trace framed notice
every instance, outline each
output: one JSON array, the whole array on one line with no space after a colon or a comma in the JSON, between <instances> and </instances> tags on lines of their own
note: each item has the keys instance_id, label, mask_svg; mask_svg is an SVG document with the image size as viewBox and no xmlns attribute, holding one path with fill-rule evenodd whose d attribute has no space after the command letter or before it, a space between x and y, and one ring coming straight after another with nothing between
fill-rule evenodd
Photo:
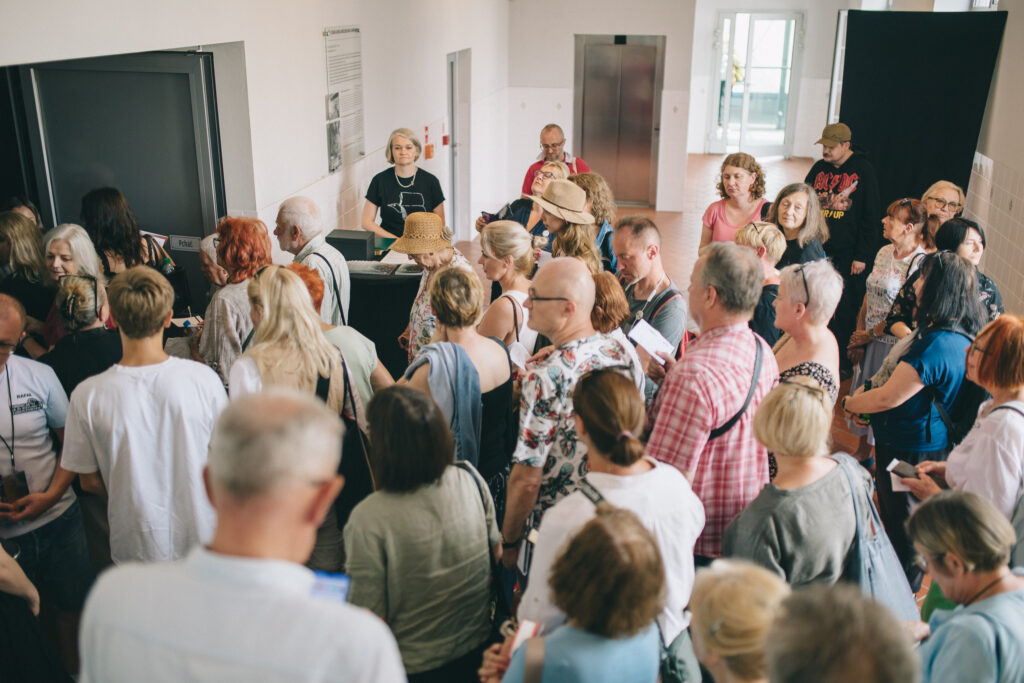
<instances>
[{"instance_id":1,"label":"framed notice","mask_svg":"<svg viewBox=\"0 0 1024 683\"><path fill-rule=\"evenodd\" d=\"M329 172L333 173L343 165L352 163L365 155L363 119L363 98L361 56L361 36L359 27L327 27L323 32L325 43L327 91L325 98L325 110Z\"/></svg>"}]
</instances>

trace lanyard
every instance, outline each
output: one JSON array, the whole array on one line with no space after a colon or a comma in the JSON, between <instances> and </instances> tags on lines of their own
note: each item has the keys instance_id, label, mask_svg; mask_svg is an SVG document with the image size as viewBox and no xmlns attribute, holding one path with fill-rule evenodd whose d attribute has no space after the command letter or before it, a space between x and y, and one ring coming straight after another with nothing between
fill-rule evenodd
<instances>
[{"instance_id":1,"label":"lanyard","mask_svg":"<svg viewBox=\"0 0 1024 683\"><path fill-rule=\"evenodd\" d=\"M646 308L657 293L662 283L669 279L666 274L661 278L649 294L643 305L637 311L635 315L635 321L638 321L644 318ZM633 285L635 291L636 282ZM671 284L670 279L668 284Z\"/></svg>"},{"instance_id":2,"label":"lanyard","mask_svg":"<svg viewBox=\"0 0 1024 683\"><path fill-rule=\"evenodd\" d=\"M9 401L9 408L11 427L11 436L10 443L0 434L0 440L10 453L12 472L16 471L14 452L15 437L14 424L14 417L12 393L11 388L9 362L5 364L4 369L7 381L7 390Z\"/></svg>"}]
</instances>

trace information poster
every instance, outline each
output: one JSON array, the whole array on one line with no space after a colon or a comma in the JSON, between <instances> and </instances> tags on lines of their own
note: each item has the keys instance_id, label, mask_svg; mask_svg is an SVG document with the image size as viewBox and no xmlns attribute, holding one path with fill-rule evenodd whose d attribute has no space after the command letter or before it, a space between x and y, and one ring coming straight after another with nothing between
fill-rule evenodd
<instances>
[{"instance_id":1,"label":"information poster","mask_svg":"<svg viewBox=\"0 0 1024 683\"><path fill-rule=\"evenodd\" d=\"M353 163L365 154L363 120L363 100L361 54L361 37L359 27L329 27L322 32L325 40L327 90L325 105L329 173L333 173L343 165Z\"/></svg>"}]
</instances>

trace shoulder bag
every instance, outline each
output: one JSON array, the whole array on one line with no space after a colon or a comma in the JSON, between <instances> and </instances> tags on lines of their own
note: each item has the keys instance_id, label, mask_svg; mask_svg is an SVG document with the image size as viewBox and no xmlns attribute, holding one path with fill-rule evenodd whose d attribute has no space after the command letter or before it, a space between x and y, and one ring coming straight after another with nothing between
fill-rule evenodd
<instances>
[{"instance_id":1,"label":"shoulder bag","mask_svg":"<svg viewBox=\"0 0 1024 683\"><path fill-rule=\"evenodd\" d=\"M342 325L347 325L343 302L340 295L340 291L334 269L326 257L314 251L309 255L319 257L326 265L331 275L332 286L341 319Z\"/></svg>"},{"instance_id":2,"label":"shoulder bag","mask_svg":"<svg viewBox=\"0 0 1024 683\"><path fill-rule=\"evenodd\" d=\"M504 594L500 587L498 572L499 567L489 540L489 532L486 520L486 498L492 495L481 484L478 472L468 463L464 461L455 461L453 465L467 472L477 487L483 513L485 547L490 565L490 572L488 610L490 625L487 644L503 642L505 637L501 631L501 625L512 616L512 610L504 598Z\"/></svg>"},{"instance_id":3,"label":"shoulder bag","mask_svg":"<svg viewBox=\"0 0 1024 683\"><path fill-rule=\"evenodd\" d=\"M718 437L729 431L739 420L748 408L752 400L758 381L762 364L763 352L760 340L755 335L755 339L754 337L756 352L755 362L751 384L744 402L739 411L729 420L724 424L717 428L712 430L708 438L709 441Z\"/></svg>"},{"instance_id":4,"label":"shoulder bag","mask_svg":"<svg viewBox=\"0 0 1024 683\"><path fill-rule=\"evenodd\" d=\"M902 621L917 621L920 617L915 597L902 566L888 537L884 531L880 516L871 499L871 492L864 487L858 488L855 477L851 472L851 467L858 467L850 456L838 453L837 461L847 480L851 493L856 521L856 535L850 558L847 564L846 576L860 586L862 592L891 610ZM864 525L862 521L862 505L858 491L865 491L870 515L870 524Z\"/></svg>"},{"instance_id":5,"label":"shoulder bag","mask_svg":"<svg viewBox=\"0 0 1024 683\"><path fill-rule=\"evenodd\" d=\"M345 427L342 445L342 455L337 472L345 477L345 484L334 503L339 531L343 529L354 507L374 491L375 487L369 459L369 448L368 439L359 426L359 418L352 388L349 381L347 365L342 356L341 367L344 384L343 402L340 417ZM316 385L316 395L326 403L328 397L331 378L319 376Z\"/></svg>"}]
</instances>

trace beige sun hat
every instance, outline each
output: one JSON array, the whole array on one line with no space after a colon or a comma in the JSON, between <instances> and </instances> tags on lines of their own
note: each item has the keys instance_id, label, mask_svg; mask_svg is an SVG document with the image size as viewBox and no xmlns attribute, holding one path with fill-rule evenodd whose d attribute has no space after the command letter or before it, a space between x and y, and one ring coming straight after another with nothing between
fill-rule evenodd
<instances>
[{"instance_id":1,"label":"beige sun hat","mask_svg":"<svg viewBox=\"0 0 1024 683\"><path fill-rule=\"evenodd\" d=\"M541 205L541 207L550 213L570 223L587 225L594 223L594 217L585 211L586 201L586 194L584 190L569 180L555 179L548 184L541 197L524 194L522 198L528 198Z\"/></svg>"},{"instance_id":2,"label":"beige sun hat","mask_svg":"<svg viewBox=\"0 0 1024 683\"><path fill-rule=\"evenodd\" d=\"M439 251L452 246L451 241L451 233L446 230L442 220L438 215L431 212L414 212L407 216L404 227L403 235L390 246L391 250L411 255L427 254Z\"/></svg>"}]
</instances>

